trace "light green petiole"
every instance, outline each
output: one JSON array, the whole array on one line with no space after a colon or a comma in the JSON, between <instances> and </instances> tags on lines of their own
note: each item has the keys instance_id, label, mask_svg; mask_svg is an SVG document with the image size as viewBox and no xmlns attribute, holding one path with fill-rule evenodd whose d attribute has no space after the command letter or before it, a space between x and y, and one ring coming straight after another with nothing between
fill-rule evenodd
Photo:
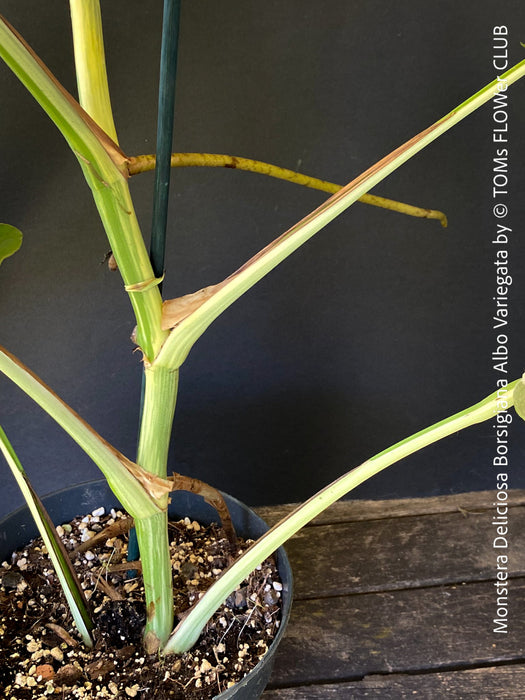
<instances>
[{"instance_id":1,"label":"light green petiole","mask_svg":"<svg viewBox=\"0 0 525 700\"><path fill-rule=\"evenodd\" d=\"M127 181L127 158L105 132L79 106L5 20L0 17L0 56L17 76L43 108L59 129L79 161L94 198L114 255L126 286L136 286L154 277L152 269L133 206ZM137 293L130 293L130 298L137 320L137 340L149 362L155 357L168 334L160 329L161 297L157 286Z\"/></svg>"},{"instance_id":2,"label":"light green petiole","mask_svg":"<svg viewBox=\"0 0 525 700\"><path fill-rule=\"evenodd\" d=\"M74 42L75 64L80 105L108 135L114 142L118 142L111 106L106 69L100 4L99 0L70 0L72 30Z\"/></svg>"},{"instance_id":3,"label":"light green petiole","mask_svg":"<svg viewBox=\"0 0 525 700\"><path fill-rule=\"evenodd\" d=\"M55 529L42 503L32 488L24 470L18 458L3 429L0 426L0 450L3 454L18 484L46 547L78 630L87 646L92 648L93 642L90 632L93 626L89 613L86 599L79 583L74 569Z\"/></svg>"},{"instance_id":4,"label":"light green petiole","mask_svg":"<svg viewBox=\"0 0 525 700\"><path fill-rule=\"evenodd\" d=\"M102 438L48 387L13 356L0 346L0 370L27 394L59 424L91 458L102 471L113 491L122 504L133 516L140 515L144 517L153 516L163 510L154 497L150 496L127 467L125 458Z\"/></svg>"},{"instance_id":5,"label":"light green petiole","mask_svg":"<svg viewBox=\"0 0 525 700\"><path fill-rule=\"evenodd\" d=\"M292 253L367 192L391 173L449 129L492 98L502 84L508 86L525 75L525 59L478 92L436 123L411 139L374 165L331 197L319 207L267 246L224 281L216 286L216 291L199 307L176 325L155 361L157 365L177 367L183 363L191 347L213 321L236 300Z\"/></svg>"},{"instance_id":6,"label":"light green petiole","mask_svg":"<svg viewBox=\"0 0 525 700\"><path fill-rule=\"evenodd\" d=\"M330 484L308 500L270 530L245 552L206 593L177 627L164 649L164 653L183 653L195 644L206 622L226 598L249 574L258 564L275 551L294 534L334 502L371 477L407 456L462 429L489 419L513 405L513 389L522 380L517 380L507 386L507 391L495 392L480 402L434 425L419 432L376 455Z\"/></svg>"}]
</instances>

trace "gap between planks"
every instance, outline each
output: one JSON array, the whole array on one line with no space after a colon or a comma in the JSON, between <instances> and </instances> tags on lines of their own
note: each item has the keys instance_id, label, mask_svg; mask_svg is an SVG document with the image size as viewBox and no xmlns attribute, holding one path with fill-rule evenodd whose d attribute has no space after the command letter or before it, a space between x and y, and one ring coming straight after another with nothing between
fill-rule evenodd
<instances>
[{"instance_id":1,"label":"gap between planks","mask_svg":"<svg viewBox=\"0 0 525 700\"><path fill-rule=\"evenodd\" d=\"M510 664L476 669L415 674L370 675L358 681L312 685L266 690L261 700L336 700L386 698L390 700L403 700L414 697L420 700L433 700L444 697L501 700L511 700L522 696L525 685L525 664Z\"/></svg>"}]
</instances>

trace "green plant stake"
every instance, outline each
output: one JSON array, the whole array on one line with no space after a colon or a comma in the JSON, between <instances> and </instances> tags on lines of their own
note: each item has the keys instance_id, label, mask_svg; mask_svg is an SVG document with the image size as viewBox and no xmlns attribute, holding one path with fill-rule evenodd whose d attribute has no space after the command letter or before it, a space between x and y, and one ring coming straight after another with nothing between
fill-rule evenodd
<instances>
[{"instance_id":1,"label":"green plant stake","mask_svg":"<svg viewBox=\"0 0 525 700\"><path fill-rule=\"evenodd\" d=\"M171 156L173 133L175 89L177 65L178 42L180 19L180 0L165 0L163 14L158 114L156 162L158 166L155 171L152 223L150 249L150 259L155 277L162 278L164 274L164 267L171 167ZM135 561L140 556L135 527L130 530L128 546L128 561ZM141 389L140 412L140 422L142 419L145 390L145 379L143 375ZM128 577L133 577L136 572L128 571ZM162 291L162 281L157 287Z\"/></svg>"},{"instance_id":2,"label":"green plant stake","mask_svg":"<svg viewBox=\"0 0 525 700\"><path fill-rule=\"evenodd\" d=\"M159 88L156 162L153 207L150 254L153 270L156 277L161 277L164 273L164 266L171 166L171 157L173 134L175 90L177 66L178 43L180 20L180 0L164 0Z\"/></svg>"}]
</instances>

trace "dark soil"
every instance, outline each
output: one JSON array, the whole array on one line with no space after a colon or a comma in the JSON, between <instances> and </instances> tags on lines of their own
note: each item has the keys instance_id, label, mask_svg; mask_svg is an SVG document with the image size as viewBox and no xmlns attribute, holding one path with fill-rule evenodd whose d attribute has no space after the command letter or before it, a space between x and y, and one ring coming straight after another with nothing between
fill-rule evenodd
<instances>
[{"instance_id":1,"label":"dark soil","mask_svg":"<svg viewBox=\"0 0 525 700\"><path fill-rule=\"evenodd\" d=\"M54 571L41 540L36 540L0 566L0 691L7 700L24 700L28 698L117 698L199 700L211 698L242 679L264 655L279 626L281 586L274 560L268 559L237 589L211 619L196 646L185 655L162 658L145 655L141 643L145 618L142 581L139 571L130 579L126 570L128 518L119 511L104 515L95 513L57 528L71 556L89 602L96 626L94 647L91 651L83 645L72 621ZM205 528L187 519L169 525L176 615L186 611L220 574L232 559L231 548L222 530L215 525ZM247 543L240 541L238 547L241 551Z\"/></svg>"}]
</instances>

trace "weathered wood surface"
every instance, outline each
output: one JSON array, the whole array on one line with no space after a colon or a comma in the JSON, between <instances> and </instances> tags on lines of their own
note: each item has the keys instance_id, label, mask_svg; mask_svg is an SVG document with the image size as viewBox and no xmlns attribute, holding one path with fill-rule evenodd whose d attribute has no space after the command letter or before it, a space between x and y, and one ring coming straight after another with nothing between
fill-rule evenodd
<instances>
[{"instance_id":1,"label":"weathered wood surface","mask_svg":"<svg viewBox=\"0 0 525 700\"><path fill-rule=\"evenodd\" d=\"M473 492L425 498L380 500L346 500L336 502L312 521L312 525L327 524L339 522L367 521L386 518L454 512L486 510L492 509L495 495L494 491L478 491ZM273 525L291 512L297 504L285 504L278 506L264 506L254 509L269 525ZM508 504L512 506L525 505L525 490L516 489L509 492Z\"/></svg>"},{"instance_id":2,"label":"weathered wood surface","mask_svg":"<svg viewBox=\"0 0 525 700\"><path fill-rule=\"evenodd\" d=\"M289 556L293 562L296 595L298 599L345 595L356 593L419 587L464 581L485 580L493 576L496 565L496 554L492 545L496 533L491 513L487 511L467 515L456 513L411 517L394 518L365 522L343 523L306 528L295 536L286 547ZM514 552L509 571L510 576L525 576L525 548ZM513 532L525 532L525 507L514 508L509 516Z\"/></svg>"},{"instance_id":3,"label":"weathered wood surface","mask_svg":"<svg viewBox=\"0 0 525 700\"><path fill-rule=\"evenodd\" d=\"M492 582L446 586L302 601L297 601L288 631L279 648L273 679L277 686L333 680L350 680L373 674L451 668L463 668L493 662L525 660L525 605L521 604L525 596L525 581L511 583L512 621L507 634L494 634L493 619L496 613L496 593Z\"/></svg>"},{"instance_id":4,"label":"weathered wood surface","mask_svg":"<svg viewBox=\"0 0 525 700\"><path fill-rule=\"evenodd\" d=\"M379 698L389 700L438 700L444 698L454 698L464 700L512 700L525 697L525 665L507 665L463 671L429 673L431 674L371 676L355 682L314 685L265 691L263 700L360 700L364 698L374 700Z\"/></svg>"},{"instance_id":5,"label":"weathered wood surface","mask_svg":"<svg viewBox=\"0 0 525 700\"><path fill-rule=\"evenodd\" d=\"M509 550L493 548L493 540L498 534L492 522L494 491L416 500L410 513L410 501L372 502L373 517L368 517L358 502L339 502L336 514L305 528L287 546L294 572L296 594L290 625L278 651L273 675L263 700L301 700L323 698L439 698L525 698L525 491L509 493ZM494 632L499 597L495 584L498 554L509 554L506 632ZM281 515L290 506L274 509Z\"/></svg>"}]
</instances>

